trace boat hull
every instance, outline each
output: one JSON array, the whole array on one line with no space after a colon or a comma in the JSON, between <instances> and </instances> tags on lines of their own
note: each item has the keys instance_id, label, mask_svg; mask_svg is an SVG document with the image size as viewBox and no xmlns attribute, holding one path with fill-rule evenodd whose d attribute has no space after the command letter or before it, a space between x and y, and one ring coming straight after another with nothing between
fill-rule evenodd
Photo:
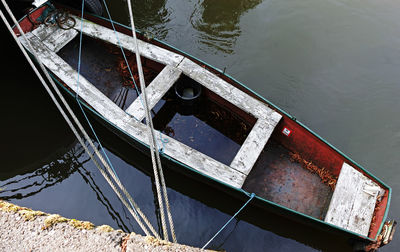
<instances>
[{"instance_id":1,"label":"boat hull","mask_svg":"<svg viewBox=\"0 0 400 252\"><path fill-rule=\"evenodd\" d=\"M281 216L285 219L289 219L301 224L343 237L347 240L360 241L368 243L375 242L384 224L390 203L391 189L378 179L328 143L294 118L270 102L266 100L231 77L199 60L168 45L156 40L148 40L138 33L140 38L170 51L180 54L207 69L240 90L271 107L282 115L283 119L278 125L276 131L284 133L286 128L295 133L290 143L282 134L275 136L279 141L287 145L294 145L310 160L315 160L316 164L323 166L328 163L332 168L332 172L337 176L340 170L338 167L344 162L349 162L355 166L366 175L385 188L385 199L382 204L383 208L380 209L378 223L377 227L373 231L375 235L369 237L359 235L355 233L291 209L261 197L257 196L249 203L254 207L262 211L267 211L272 214ZM238 202L244 203L248 200L250 193L242 189L237 188L199 172L192 168L161 152L162 159L168 169L201 182L231 197L238 199ZM119 128L85 103L80 101L89 114L121 139L136 149L146 154L150 153L149 152L148 146ZM89 15L84 17L93 22L106 26L110 26L109 22L100 17ZM53 76L54 79L58 84L69 96L74 103L75 94L65 87L64 83L59 82L57 78ZM127 34L131 33L130 28L115 23L117 31Z\"/></svg>"},{"instance_id":2,"label":"boat hull","mask_svg":"<svg viewBox=\"0 0 400 252\"><path fill-rule=\"evenodd\" d=\"M310 217L257 196L255 196L242 213L237 217L259 227L268 230L281 236L296 240L309 246L325 251L339 251L351 250L354 244L360 243L365 244L369 244L373 241L320 221L316 221ZM208 205L216 208L232 216L249 198L249 192L226 185L217 180L211 178L199 173L191 168L179 163L165 155L161 154L162 161L168 186ZM138 141L120 130L92 109L83 102L81 104L95 128L97 133L101 132L101 140L106 139L106 146L116 153L129 163L134 163L134 166L150 176L153 176L151 167L143 164L134 159L145 159L149 160L150 154L148 146ZM79 109L74 95L60 83L59 83L69 103L79 115Z\"/></svg>"}]
</instances>

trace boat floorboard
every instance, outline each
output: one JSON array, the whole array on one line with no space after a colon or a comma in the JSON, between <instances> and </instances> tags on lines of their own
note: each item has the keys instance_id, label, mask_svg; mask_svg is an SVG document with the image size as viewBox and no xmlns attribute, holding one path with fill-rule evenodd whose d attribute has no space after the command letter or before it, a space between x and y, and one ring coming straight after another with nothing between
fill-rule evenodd
<instances>
[{"instance_id":1,"label":"boat floorboard","mask_svg":"<svg viewBox=\"0 0 400 252\"><path fill-rule=\"evenodd\" d=\"M323 184L318 175L310 172L302 167L301 164L291 161L289 155L289 151L282 146L272 140L266 147L247 178L242 189L255 193L259 196L276 203L299 212L312 216L319 219L324 219L333 193L329 186Z\"/></svg>"},{"instance_id":2,"label":"boat floorboard","mask_svg":"<svg viewBox=\"0 0 400 252\"><path fill-rule=\"evenodd\" d=\"M167 65L160 73L146 88L146 94L149 109L153 109L154 107L168 91L178 79L181 75L181 71L171 66ZM143 102L140 94L139 98L134 101L125 111L129 114L133 115L141 122L145 117L145 110L143 106Z\"/></svg>"}]
</instances>

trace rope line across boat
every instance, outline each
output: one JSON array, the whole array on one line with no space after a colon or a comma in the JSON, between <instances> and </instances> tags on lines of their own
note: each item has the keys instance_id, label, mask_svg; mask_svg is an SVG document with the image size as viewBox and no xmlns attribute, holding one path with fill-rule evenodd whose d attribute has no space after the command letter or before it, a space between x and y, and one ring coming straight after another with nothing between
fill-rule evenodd
<instances>
[{"instance_id":1,"label":"rope line across boat","mask_svg":"<svg viewBox=\"0 0 400 252\"><path fill-rule=\"evenodd\" d=\"M135 89L135 90L139 98L140 96L140 92L138 88L135 80L133 76L133 74L129 65L128 60L126 56L125 52L122 46L117 32L115 27L114 22L111 17L107 4L105 0L103 0L103 3L109 20L114 32L114 34L117 40L117 43L120 49L129 73L132 79ZM143 102L141 98L140 99L140 100L142 103L143 106Z\"/></svg>"}]
</instances>

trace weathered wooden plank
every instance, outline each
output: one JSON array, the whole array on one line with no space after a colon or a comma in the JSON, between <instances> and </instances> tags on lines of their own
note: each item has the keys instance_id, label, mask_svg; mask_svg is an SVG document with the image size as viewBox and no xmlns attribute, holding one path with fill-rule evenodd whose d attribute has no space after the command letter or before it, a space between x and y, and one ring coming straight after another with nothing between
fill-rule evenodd
<instances>
[{"instance_id":1,"label":"weathered wooden plank","mask_svg":"<svg viewBox=\"0 0 400 252\"><path fill-rule=\"evenodd\" d=\"M273 121L273 123L267 121L263 119L258 119L256 123L238 152L233 160L229 166L247 175L249 174L251 170L265 146L269 139L275 127L278 122Z\"/></svg>"},{"instance_id":2,"label":"weathered wooden plank","mask_svg":"<svg viewBox=\"0 0 400 252\"><path fill-rule=\"evenodd\" d=\"M182 60L182 61L177 68L181 70L185 74L194 80L198 82L210 90L246 112L251 114L257 118L263 118L269 121L273 121L275 123L279 121L281 117L281 115L271 109L266 105L240 90L236 88L214 74L190 60L186 58Z\"/></svg>"},{"instance_id":3,"label":"weathered wooden plank","mask_svg":"<svg viewBox=\"0 0 400 252\"><path fill-rule=\"evenodd\" d=\"M348 164L344 162L330 203L325 219L325 221L356 233L367 236L369 231L378 194L382 189L374 182Z\"/></svg>"},{"instance_id":4,"label":"weathered wooden plank","mask_svg":"<svg viewBox=\"0 0 400 252\"><path fill-rule=\"evenodd\" d=\"M45 38L42 42L51 50L55 52L57 52L67 44L78 35L78 32L74 29L65 30L63 29L57 29L51 34Z\"/></svg>"},{"instance_id":5,"label":"weathered wooden plank","mask_svg":"<svg viewBox=\"0 0 400 252\"><path fill-rule=\"evenodd\" d=\"M42 24L30 33L34 35L39 38L39 40L43 42L50 50L57 52L68 43L76 36L78 35L78 32L74 29L61 29L56 25L48 25ZM70 20L68 24L72 26L72 22Z\"/></svg>"},{"instance_id":6,"label":"weathered wooden plank","mask_svg":"<svg viewBox=\"0 0 400 252\"><path fill-rule=\"evenodd\" d=\"M167 65L156 77L146 88L146 94L149 108L152 109L166 93L173 85L179 78L182 72L178 69L174 67ZM140 121L144 120L145 114L141 99L141 94L125 111L136 118Z\"/></svg>"},{"instance_id":7,"label":"weathered wooden plank","mask_svg":"<svg viewBox=\"0 0 400 252\"><path fill-rule=\"evenodd\" d=\"M50 25L40 24L36 29L31 32L33 34L37 37L38 37L40 41L42 41L46 39L46 38L60 28L57 27L59 26L54 25Z\"/></svg>"},{"instance_id":8,"label":"weathered wooden plank","mask_svg":"<svg viewBox=\"0 0 400 252\"><path fill-rule=\"evenodd\" d=\"M73 91L78 92L80 97L84 100L105 118L112 123L118 128L140 141L148 144L147 130L145 125L137 121L131 116L126 113L96 88L82 76L79 77L79 91L77 84L78 73L68 64L56 54L43 45L38 38L31 34L27 35L39 57L39 59L45 66L70 87ZM162 138L168 141L164 146L164 153L169 156L191 167L199 172L237 188L241 188L246 177L244 174L223 164L192 148L179 142L174 139L167 136L161 133ZM20 38L21 42L26 45L25 39ZM159 138L159 146L163 146ZM156 135L160 135L158 131Z\"/></svg>"},{"instance_id":9,"label":"weathered wooden plank","mask_svg":"<svg viewBox=\"0 0 400 252\"><path fill-rule=\"evenodd\" d=\"M348 168L348 166L344 163L341 170L330 204L325 219L325 221L343 228L347 229L350 214L351 214L353 204L357 196L358 188L362 182L360 181L361 177L356 173L352 167Z\"/></svg>"},{"instance_id":10,"label":"weathered wooden plank","mask_svg":"<svg viewBox=\"0 0 400 252\"><path fill-rule=\"evenodd\" d=\"M122 33L114 31L105 27L101 26L86 20L83 20L82 25L82 32L86 35L102 40L115 45L120 45L124 48L130 51L135 52L135 43L132 37ZM184 57L178 54L169 51L157 46L145 42L141 40L138 40L138 45L140 52L141 56L145 57L165 65L177 66L181 62ZM75 29L80 31L81 27L81 19L73 16L76 20Z\"/></svg>"}]
</instances>

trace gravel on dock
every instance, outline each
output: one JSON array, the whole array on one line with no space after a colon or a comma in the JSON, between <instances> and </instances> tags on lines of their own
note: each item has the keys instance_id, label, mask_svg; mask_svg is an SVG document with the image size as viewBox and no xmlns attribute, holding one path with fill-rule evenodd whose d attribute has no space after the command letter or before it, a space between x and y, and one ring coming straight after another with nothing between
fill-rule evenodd
<instances>
[{"instance_id":1,"label":"gravel on dock","mask_svg":"<svg viewBox=\"0 0 400 252\"><path fill-rule=\"evenodd\" d=\"M0 251L102 251L124 251L128 252L135 251L180 251L187 252L202 251L201 249L159 240L153 237L139 235L134 233L125 233L120 230L115 230L108 225L96 226L89 222L65 218L56 214L48 214L40 211L36 211L0 200Z\"/></svg>"}]
</instances>

